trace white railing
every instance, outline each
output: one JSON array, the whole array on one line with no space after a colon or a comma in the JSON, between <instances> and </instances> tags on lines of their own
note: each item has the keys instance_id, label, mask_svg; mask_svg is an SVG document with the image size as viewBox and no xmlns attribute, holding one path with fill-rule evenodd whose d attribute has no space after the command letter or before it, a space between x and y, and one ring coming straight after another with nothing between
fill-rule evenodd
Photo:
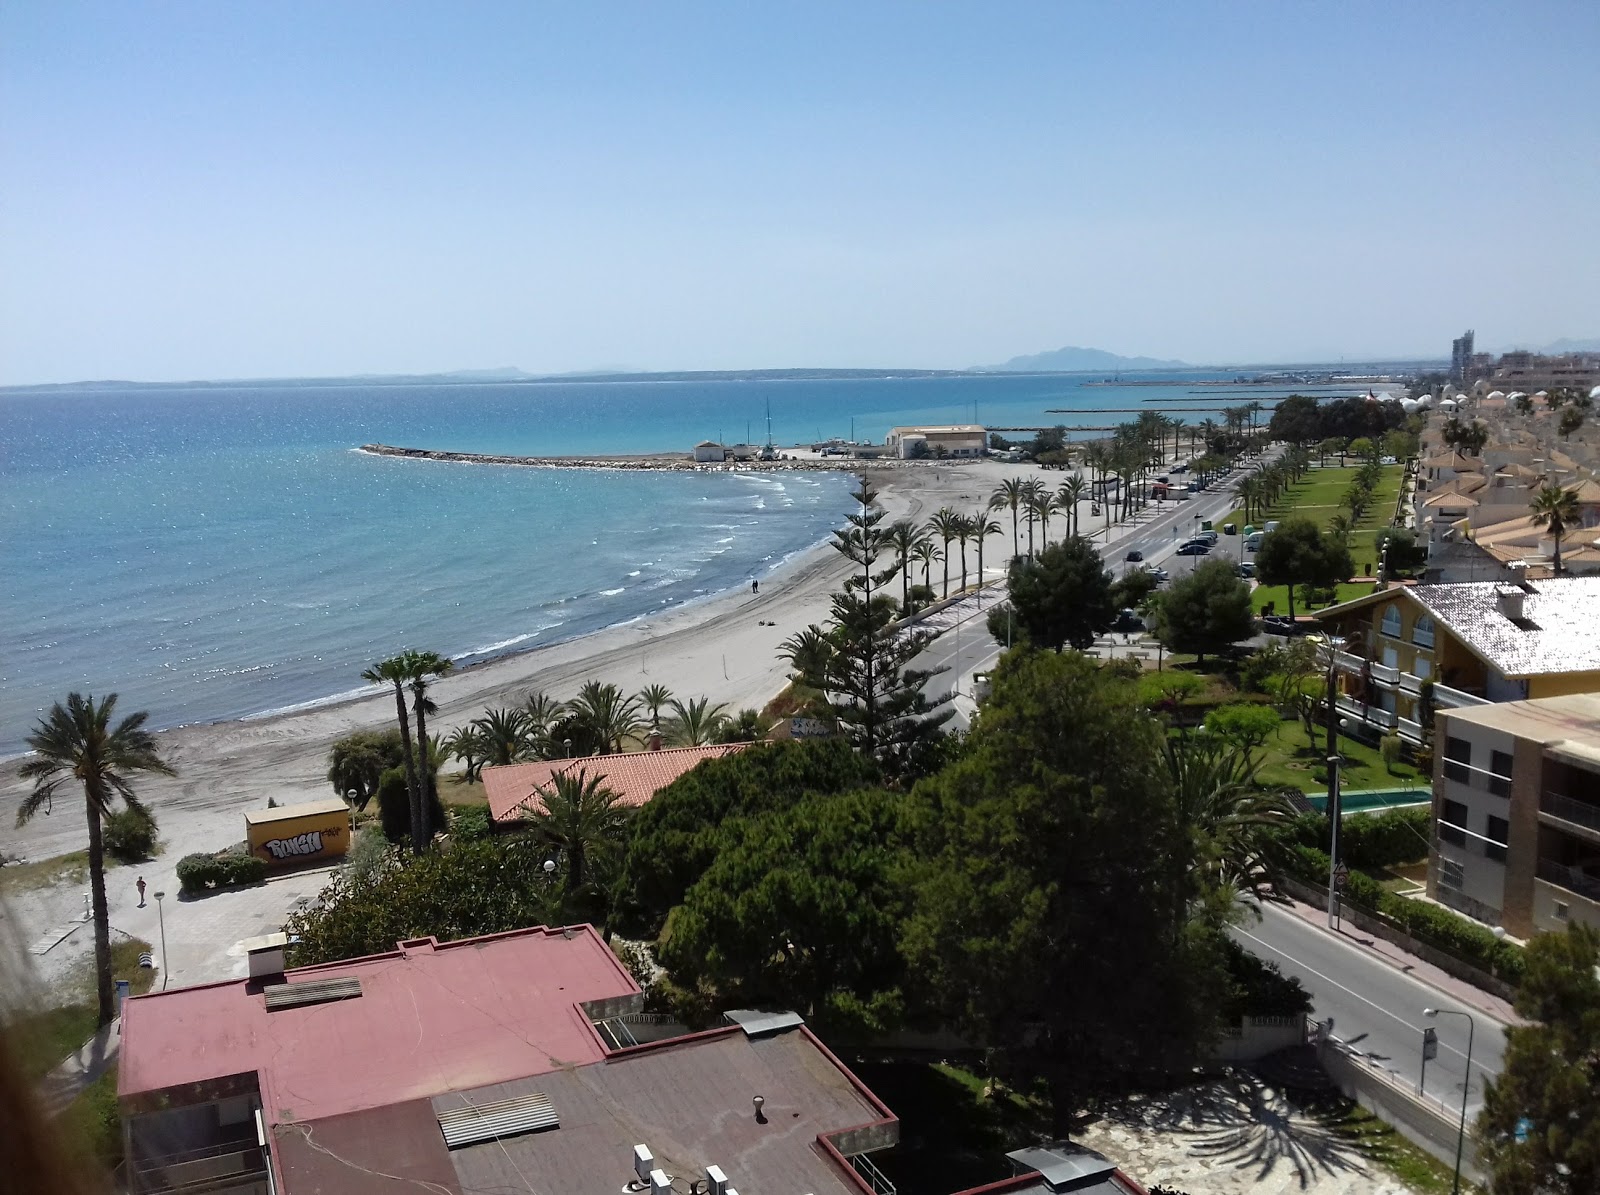
<instances>
[{"instance_id":1,"label":"white railing","mask_svg":"<svg viewBox=\"0 0 1600 1195\"><path fill-rule=\"evenodd\" d=\"M1394 729L1398 721L1397 715L1374 704L1365 705L1347 696L1340 695L1337 702L1337 707L1340 711L1374 726L1389 729Z\"/></svg>"},{"instance_id":2,"label":"white railing","mask_svg":"<svg viewBox=\"0 0 1600 1195\"><path fill-rule=\"evenodd\" d=\"M1420 744L1423 740L1423 730L1420 723L1407 718L1398 718L1398 731L1402 738L1413 743Z\"/></svg>"},{"instance_id":3,"label":"white railing","mask_svg":"<svg viewBox=\"0 0 1600 1195\"><path fill-rule=\"evenodd\" d=\"M1410 673L1400 672L1398 683L1401 691L1414 696L1419 695L1423 679Z\"/></svg>"},{"instance_id":4,"label":"white railing","mask_svg":"<svg viewBox=\"0 0 1600 1195\"><path fill-rule=\"evenodd\" d=\"M1493 704L1488 700L1445 685L1436 683L1433 690L1436 705L1444 708Z\"/></svg>"}]
</instances>

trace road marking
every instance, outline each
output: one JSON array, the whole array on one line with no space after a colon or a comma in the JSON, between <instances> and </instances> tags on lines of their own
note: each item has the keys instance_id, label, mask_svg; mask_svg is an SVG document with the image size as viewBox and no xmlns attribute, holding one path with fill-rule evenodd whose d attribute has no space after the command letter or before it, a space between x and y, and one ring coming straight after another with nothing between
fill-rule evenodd
<instances>
[{"instance_id":1,"label":"road marking","mask_svg":"<svg viewBox=\"0 0 1600 1195\"><path fill-rule=\"evenodd\" d=\"M1250 940L1327 983L1380 1013L1394 1020L1406 1028L1420 1035L1423 1027L1411 1023L1395 1013L1342 984L1281 949L1235 926L1235 933ZM1442 1041L1441 1046L1465 1062L1464 1052ZM1500 1072L1483 1065L1479 1059L1474 1062L1485 1075L1498 1076Z\"/></svg>"}]
</instances>

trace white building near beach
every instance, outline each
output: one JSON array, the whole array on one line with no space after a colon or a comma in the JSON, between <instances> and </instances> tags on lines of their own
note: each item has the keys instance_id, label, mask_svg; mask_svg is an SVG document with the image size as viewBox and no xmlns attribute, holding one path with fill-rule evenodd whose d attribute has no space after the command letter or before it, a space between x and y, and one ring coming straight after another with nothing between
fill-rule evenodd
<instances>
[{"instance_id":1,"label":"white building near beach","mask_svg":"<svg viewBox=\"0 0 1600 1195\"><path fill-rule=\"evenodd\" d=\"M722 463L726 458L726 449L722 444L708 440L696 444L693 450L693 458L696 463Z\"/></svg>"},{"instance_id":2,"label":"white building near beach","mask_svg":"<svg viewBox=\"0 0 1600 1195\"><path fill-rule=\"evenodd\" d=\"M988 434L985 428L979 425L894 426L889 432L885 443L891 454L902 459L926 456L971 457L985 455L988 443Z\"/></svg>"}]
</instances>

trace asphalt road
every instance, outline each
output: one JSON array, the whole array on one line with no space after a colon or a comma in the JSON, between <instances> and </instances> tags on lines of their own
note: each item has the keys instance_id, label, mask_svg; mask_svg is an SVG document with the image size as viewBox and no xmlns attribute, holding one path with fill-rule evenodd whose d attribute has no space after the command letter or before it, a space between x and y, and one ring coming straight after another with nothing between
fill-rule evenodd
<instances>
[{"instance_id":1,"label":"asphalt road","mask_svg":"<svg viewBox=\"0 0 1600 1195\"><path fill-rule=\"evenodd\" d=\"M1298 978L1313 996L1314 1015L1320 1020L1334 1019L1333 1034L1415 1086L1419 1075L1423 1029L1430 1026L1438 1029L1439 1055L1427 1067L1426 1092L1453 1110L1460 1107L1469 1031L1464 1017L1443 1015L1432 1021L1421 1015L1425 1007L1460 1008L1455 1000L1285 910L1264 905L1259 923L1252 918L1232 931L1236 939L1259 958L1276 963L1285 974ZM1504 1027L1482 1012L1472 1012L1476 1022L1468 1111L1481 1105L1484 1078L1497 1076L1503 1064Z\"/></svg>"}]
</instances>

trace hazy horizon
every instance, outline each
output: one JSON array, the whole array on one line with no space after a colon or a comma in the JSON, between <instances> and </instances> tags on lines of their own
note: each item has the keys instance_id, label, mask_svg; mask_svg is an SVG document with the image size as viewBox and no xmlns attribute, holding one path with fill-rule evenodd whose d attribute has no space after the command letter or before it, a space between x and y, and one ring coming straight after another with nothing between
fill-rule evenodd
<instances>
[{"instance_id":1,"label":"hazy horizon","mask_svg":"<svg viewBox=\"0 0 1600 1195\"><path fill-rule=\"evenodd\" d=\"M1438 360L1469 326L1486 347L1600 334L1600 85L1588 57L1600 38L1600 7L1577 3L1305 7L824 4L793 10L693 4L578 8L488 2L459 10L352 3L11 5L0 11L0 171L0 384L251 379L441 373L515 365L531 373L826 368L966 369L1070 345L1212 365Z\"/></svg>"}]
</instances>

